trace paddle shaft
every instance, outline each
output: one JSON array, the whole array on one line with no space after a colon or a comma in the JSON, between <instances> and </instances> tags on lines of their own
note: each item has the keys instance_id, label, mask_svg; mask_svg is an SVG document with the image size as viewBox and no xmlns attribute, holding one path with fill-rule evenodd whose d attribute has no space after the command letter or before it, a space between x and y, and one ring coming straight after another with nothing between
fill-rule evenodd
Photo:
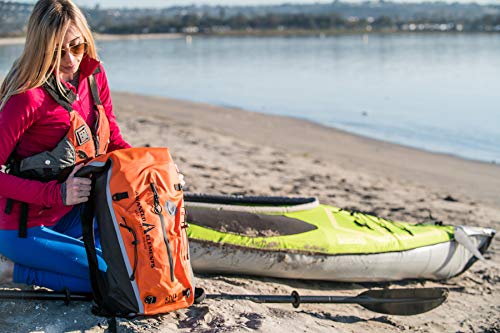
<instances>
[{"instance_id":1,"label":"paddle shaft","mask_svg":"<svg viewBox=\"0 0 500 333\"><path fill-rule=\"evenodd\" d=\"M49 291L27 290L0 290L0 299L14 299L37 300L54 300L52 301L61 300L67 303L70 301L91 301L93 297L89 294L71 294L68 292L53 292Z\"/></svg>"},{"instance_id":2,"label":"paddle shaft","mask_svg":"<svg viewBox=\"0 0 500 333\"><path fill-rule=\"evenodd\" d=\"M444 288L421 288L419 289L399 289L377 290L368 290L356 296L300 296L297 291L293 291L291 295L255 295L213 294L205 295L210 299L237 300L246 300L261 303L291 303L295 308L299 307L301 303L322 303L345 304L357 304L371 311L381 313L396 315L413 315L423 313L431 310L442 304L447 299L448 291Z\"/></svg>"},{"instance_id":3,"label":"paddle shaft","mask_svg":"<svg viewBox=\"0 0 500 333\"><path fill-rule=\"evenodd\" d=\"M322 303L355 304L391 303L396 303L425 302L426 299L404 298L400 299L380 298L375 299L371 297L363 296L346 297L336 296L300 296L300 303ZM246 300L258 303L293 303L296 301L296 297L289 295L245 295L207 294L207 299L236 300ZM430 301L434 301L434 299L428 299Z\"/></svg>"}]
</instances>

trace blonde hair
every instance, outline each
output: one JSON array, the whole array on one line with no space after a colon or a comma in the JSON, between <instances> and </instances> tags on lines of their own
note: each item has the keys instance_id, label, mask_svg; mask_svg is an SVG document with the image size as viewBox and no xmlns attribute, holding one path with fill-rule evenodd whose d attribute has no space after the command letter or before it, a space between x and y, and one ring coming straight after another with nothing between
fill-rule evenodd
<instances>
[{"instance_id":1,"label":"blonde hair","mask_svg":"<svg viewBox=\"0 0 500 333\"><path fill-rule=\"evenodd\" d=\"M80 9L70 0L39 0L35 5L28 23L26 40L23 52L19 58L15 61L0 87L0 110L2 110L8 99L12 96L43 85L53 72L59 77L59 70L63 40L68 29L72 24L78 29L87 45L86 53L89 57L97 59L97 54L94 40L86 19ZM63 88L59 80L56 80L62 94Z\"/></svg>"}]
</instances>

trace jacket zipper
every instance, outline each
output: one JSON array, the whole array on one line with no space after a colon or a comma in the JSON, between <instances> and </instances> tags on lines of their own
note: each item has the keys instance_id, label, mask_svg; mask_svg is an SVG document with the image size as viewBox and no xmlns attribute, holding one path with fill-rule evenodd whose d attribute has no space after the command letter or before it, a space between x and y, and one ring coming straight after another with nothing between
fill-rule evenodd
<instances>
[{"instance_id":1,"label":"jacket zipper","mask_svg":"<svg viewBox=\"0 0 500 333\"><path fill-rule=\"evenodd\" d=\"M162 214L162 207L160 203L159 196L156 187L154 183L150 183L150 185L154 195L154 203L153 212L159 216L161 223L164 241L166 248L168 256L169 263L170 269L170 278L172 282L174 282L173 259L168 238L166 231L166 229L164 217Z\"/></svg>"}]
</instances>

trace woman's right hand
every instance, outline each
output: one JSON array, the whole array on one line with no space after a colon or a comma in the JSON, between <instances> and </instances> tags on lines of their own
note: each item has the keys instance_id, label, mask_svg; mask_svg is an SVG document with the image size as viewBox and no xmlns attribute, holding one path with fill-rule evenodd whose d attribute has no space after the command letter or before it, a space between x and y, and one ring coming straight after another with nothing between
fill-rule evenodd
<instances>
[{"instance_id":1,"label":"woman's right hand","mask_svg":"<svg viewBox=\"0 0 500 333\"><path fill-rule=\"evenodd\" d=\"M77 177L74 176L76 172L85 165L81 164L75 167L67 179L62 185L61 193L64 205L69 206L74 205L88 201L91 189L91 179L87 178Z\"/></svg>"}]
</instances>

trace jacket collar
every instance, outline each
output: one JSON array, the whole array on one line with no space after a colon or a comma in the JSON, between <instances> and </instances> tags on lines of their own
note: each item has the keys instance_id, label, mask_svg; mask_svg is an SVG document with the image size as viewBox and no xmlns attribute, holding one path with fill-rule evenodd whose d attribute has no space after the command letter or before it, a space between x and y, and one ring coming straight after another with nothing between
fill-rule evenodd
<instances>
[{"instance_id":1,"label":"jacket collar","mask_svg":"<svg viewBox=\"0 0 500 333\"><path fill-rule=\"evenodd\" d=\"M95 74L100 72L100 65L99 67L100 62L97 60L92 58L85 55L82 60L80 64L80 81L81 81L86 78L92 74Z\"/></svg>"},{"instance_id":2,"label":"jacket collar","mask_svg":"<svg viewBox=\"0 0 500 333\"><path fill-rule=\"evenodd\" d=\"M76 101L77 94L73 89L63 82L62 86L63 90L63 94L62 95L57 86L57 81L56 74L52 73L47 80L43 85L48 94L59 104L69 111L72 111L73 109L71 105ZM80 73L80 82L89 77L90 75L99 73L100 71L99 61L85 55L82 60L79 67Z\"/></svg>"}]
</instances>

